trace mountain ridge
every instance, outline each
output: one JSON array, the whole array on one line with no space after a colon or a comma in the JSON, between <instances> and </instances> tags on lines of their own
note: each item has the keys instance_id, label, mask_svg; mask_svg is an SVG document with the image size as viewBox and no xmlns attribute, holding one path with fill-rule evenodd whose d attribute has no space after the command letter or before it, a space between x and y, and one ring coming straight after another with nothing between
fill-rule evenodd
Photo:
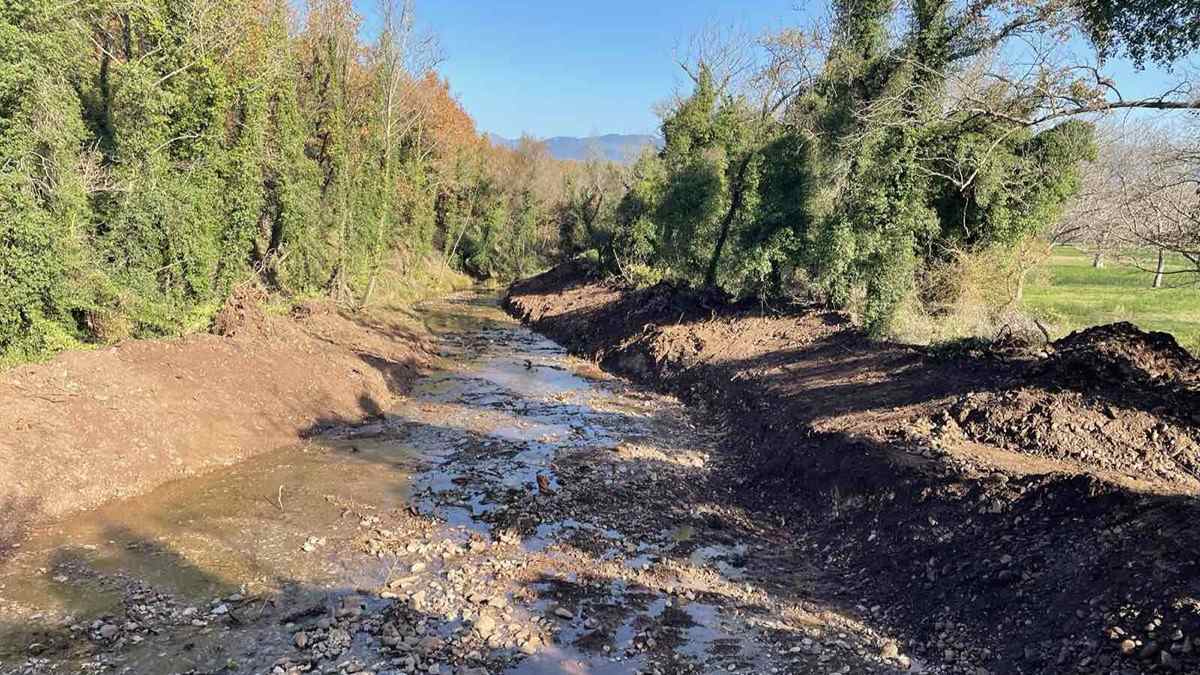
<instances>
[{"instance_id":1,"label":"mountain ridge","mask_svg":"<svg viewBox=\"0 0 1200 675\"><path fill-rule=\"evenodd\" d=\"M656 136L645 134L623 134L612 133L585 137L558 136L535 140L545 143L552 157L561 160L584 161L598 157L604 160L623 163L631 163L636 160L643 149L649 146L657 148L662 146L662 140ZM515 148L519 141L488 132L487 137L493 144L511 148Z\"/></svg>"}]
</instances>

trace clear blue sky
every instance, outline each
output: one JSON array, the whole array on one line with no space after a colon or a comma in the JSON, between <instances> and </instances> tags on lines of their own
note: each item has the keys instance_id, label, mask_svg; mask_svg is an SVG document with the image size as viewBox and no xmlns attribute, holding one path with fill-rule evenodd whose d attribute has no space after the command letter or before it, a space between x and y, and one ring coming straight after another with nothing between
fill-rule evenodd
<instances>
[{"instance_id":1,"label":"clear blue sky","mask_svg":"<svg viewBox=\"0 0 1200 675\"><path fill-rule=\"evenodd\" d=\"M586 136L607 133L657 133L658 120L652 108L686 82L672 55L692 35L710 24L733 25L754 34L791 25L809 27L813 17L825 13L824 0L415 0L418 26L437 35L445 58L439 69L480 130L514 138L526 133L537 137ZM1111 68L1126 97L1160 94L1168 77L1159 72L1133 73L1127 64L1112 64ZM370 26L374 0L354 0Z\"/></svg>"},{"instance_id":2,"label":"clear blue sky","mask_svg":"<svg viewBox=\"0 0 1200 675\"><path fill-rule=\"evenodd\" d=\"M440 70L480 129L513 138L525 131L537 137L591 135L601 133L656 133L658 121L651 107L672 93L682 74L672 58L675 47L710 22L732 23L753 31L803 20L794 0L416 0L418 23L437 34L446 58Z\"/></svg>"}]
</instances>

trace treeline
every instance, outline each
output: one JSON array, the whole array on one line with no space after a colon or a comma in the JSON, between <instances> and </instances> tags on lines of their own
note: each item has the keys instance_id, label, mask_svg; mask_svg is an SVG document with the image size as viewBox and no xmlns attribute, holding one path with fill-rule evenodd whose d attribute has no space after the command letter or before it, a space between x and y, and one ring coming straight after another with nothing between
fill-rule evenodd
<instances>
[{"instance_id":1,"label":"treeline","mask_svg":"<svg viewBox=\"0 0 1200 675\"><path fill-rule=\"evenodd\" d=\"M526 274L557 247L555 208L558 169L538 144L526 142L517 151L489 146L434 72L436 45L413 29L412 4L382 1L376 11L378 37L367 42L350 0L312 0L299 18L288 0L0 0L0 360L21 361L74 345L203 330L238 285L256 282L285 297L326 296L353 308L378 300L388 279L415 273L424 258L438 252L478 277Z\"/></svg>"},{"instance_id":2,"label":"treeline","mask_svg":"<svg viewBox=\"0 0 1200 675\"><path fill-rule=\"evenodd\" d=\"M1120 97L1114 82L1102 75L1102 55L1120 53L1142 62L1168 62L1189 52L1199 38L1192 23L1161 20L1174 35L1146 44L1147 23L1172 14L1168 0L1130 9L1108 2L951 2L947 0L834 0L828 22L812 30L789 30L750 39L716 31L700 36L682 65L692 80L692 91L669 104L662 123L663 150L644 155L624 181L606 179L601 170L573 200L575 216L564 231L564 251L592 248L609 271L643 283L665 277L693 285L717 285L735 297L805 295L855 311L869 331L885 334L904 307L948 305L960 292L967 269L982 270L1007 284L1006 297L1019 297L1025 243L1052 228L1081 184L1081 164L1096 157L1093 116L1116 108L1193 108L1200 103L1167 95L1143 100ZM1078 60L1078 45L1091 40L1093 60ZM1122 12L1143 12L1138 21Z\"/></svg>"}]
</instances>

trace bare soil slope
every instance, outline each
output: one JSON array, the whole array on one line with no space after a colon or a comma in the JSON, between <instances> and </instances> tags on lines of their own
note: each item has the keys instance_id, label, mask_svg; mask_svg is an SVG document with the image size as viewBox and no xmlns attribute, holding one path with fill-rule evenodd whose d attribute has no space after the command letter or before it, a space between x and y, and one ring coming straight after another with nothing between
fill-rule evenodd
<instances>
[{"instance_id":1,"label":"bare soil slope","mask_svg":"<svg viewBox=\"0 0 1200 675\"><path fill-rule=\"evenodd\" d=\"M630 292L593 280L580 268L563 267L513 286L505 307L540 331L608 367L706 405L735 432L720 490L734 485L744 503L794 525L794 537L829 573L822 588L795 589L797 598L836 595L847 608L910 637L920 653L941 662L991 662L991 672L1034 673L1200 672L1200 366L1168 336L1121 324L1079 332L1036 353L971 350L931 350L869 341L838 313L815 309L728 305L715 297L661 286Z\"/></svg>"},{"instance_id":2,"label":"bare soil slope","mask_svg":"<svg viewBox=\"0 0 1200 675\"><path fill-rule=\"evenodd\" d=\"M161 483L285 445L330 423L355 421L378 414L392 397L402 392L429 358L422 329L397 315L343 316L319 305L303 309L294 317L269 317L262 313L253 297L240 297L225 308L215 325L220 335L199 335L178 340L133 341L97 351L64 353L48 363L19 367L0 373L0 553L0 561L28 523L143 492Z\"/></svg>"}]
</instances>

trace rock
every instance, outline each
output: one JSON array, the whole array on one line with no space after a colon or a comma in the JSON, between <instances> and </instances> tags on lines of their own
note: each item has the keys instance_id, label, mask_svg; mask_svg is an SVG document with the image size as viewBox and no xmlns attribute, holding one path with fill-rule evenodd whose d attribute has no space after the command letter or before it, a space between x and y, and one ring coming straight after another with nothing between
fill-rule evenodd
<instances>
[{"instance_id":1,"label":"rock","mask_svg":"<svg viewBox=\"0 0 1200 675\"><path fill-rule=\"evenodd\" d=\"M439 637L429 636L428 637L422 638L418 644L418 648L423 655L428 656L442 647L442 641Z\"/></svg>"},{"instance_id":2,"label":"rock","mask_svg":"<svg viewBox=\"0 0 1200 675\"><path fill-rule=\"evenodd\" d=\"M211 614L216 616L220 616L228 614L229 610L229 606L225 604L221 604L211 609Z\"/></svg>"},{"instance_id":3,"label":"rock","mask_svg":"<svg viewBox=\"0 0 1200 675\"><path fill-rule=\"evenodd\" d=\"M494 618L483 614L475 623L475 627L481 636L487 638L495 631L496 624Z\"/></svg>"},{"instance_id":4,"label":"rock","mask_svg":"<svg viewBox=\"0 0 1200 675\"><path fill-rule=\"evenodd\" d=\"M364 604L361 598L356 596L349 596L342 599L336 615L340 618L347 618L354 619L359 617L364 612Z\"/></svg>"},{"instance_id":5,"label":"rock","mask_svg":"<svg viewBox=\"0 0 1200 675\"><path fill-rule=\"evenodd\" d=\"M541 640L536 636L532 636L522 642L520 646L521 651L526 654L529 655L536 653L541 644Z\"/></svg>"},{"instance_id":6,"label":"rock","mask_svg":"<svg viewBox=\"0 0 1200 675\"><path fill-rule=\"evenodd\" d=\"M1147 660L1153 659L1155 657L1161 652L1161 647L1156 641L1151 641L1142 648L1138 655L1140 659Z\"/></svg>"},{"instance_id":7,"label":"rock","mask_svg":"<svg viewBox=\"0 0 1200 675\"><path fill-rule=\"evenodd\" d=\"M1124 639L1120 644L1120 648L1123 654L1127 655L1131 655L1136 650L1137 646L1133 640L1129 639Z\"/></svg>"},{"instance_id":8,"label":"rock","mask_svg":"<svg viewBox=\"0 0 1200 675\"><path fill-rule=\"evenodd\" d=\"M565 620L570 620L574 619L574 613L569 610L565 608L560 606L555 609L554 612L555 615Z\"/></svg>"},{"instance_id":9,"label":"rock","mask_svg":"<svg viewBox=\"0 0 1200 675\"><path fill-rule=\"evenodd\" d=\"M893 640L888 640L883 645L880 651L880 657L887 659L894 659L899 657L900 653L898 644Z\"/></svg>"},{"instance_id":10,"label":"rock","mask_svg":"<svg viewBox=\"0 0 1200 675\"><path fill-rule=\"evenodd\" d=\"M295 634L293 642L298 649L304 649L308 645L309 641L307 633L303 631L300 631Z\"/></svg>"}]
</instances>

